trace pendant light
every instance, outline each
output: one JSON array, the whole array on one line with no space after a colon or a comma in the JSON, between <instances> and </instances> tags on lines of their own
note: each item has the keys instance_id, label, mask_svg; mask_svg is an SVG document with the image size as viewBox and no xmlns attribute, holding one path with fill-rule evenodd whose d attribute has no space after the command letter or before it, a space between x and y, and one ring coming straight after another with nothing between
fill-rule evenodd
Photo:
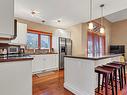
<instances>
[{"instance_id":1,"label":"pendant light","mask_svg":"<svg viewBox=\"0 0 127 95\"><path fill-rule=\"evenodd\" d=\"M103 14L103 10L104 4L102 4L101 6L100 4L101 10L101 24L100 33L103 34L104 34L105 31L104 27Z\"/></svg>"},{"instance_id":2,"label":"pendant light","mask_svg":"<svg viewBox=\"0 0 127 95\"><path fill-rule=\"evenodd\" d=\"M94 27L92 20L92 0L90 0L90 21L88 25L88 29L92 30Z\"/></svg>"}]
</instances>

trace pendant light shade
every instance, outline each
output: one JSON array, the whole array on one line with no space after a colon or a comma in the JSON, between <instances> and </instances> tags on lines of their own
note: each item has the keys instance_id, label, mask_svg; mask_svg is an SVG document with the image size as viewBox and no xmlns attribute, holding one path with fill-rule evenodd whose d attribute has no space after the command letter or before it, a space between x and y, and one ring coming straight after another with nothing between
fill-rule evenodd
<instances>
[{"instance_id":1,"label":"pendant light shade","mask_svg":"<svg viewBox=\"0 0 127 95\"><path fill-rule=\"evenodd\" d=\"M90 22L88 27L91 31L94 27L93 24L94 23Z\"/></svg>"},{"instance_id":2,"label":"pendant light shade","mask_svg":"<svg viewBox=\"0 0 127 95\"><path fill-rule=\"evenodd\" d=\"M104 34L105 31L103 27L100 28L100 33L103 34Z\"/></svg>"},{"instance_id":3,"label":"pendant light shade","mask_svg":"<svg viewBox=\"0 0 127 95\"><path fill-rule=\"evenodd\" d=\"M88 25L88 29L92 30L94 27L92 20L92 0L90 0L90 21Z\"/></svg>"},{"instance_id":4,"label":"pendant light shade","mask_svg":"<svg viewBox=\"0 0 127 95\"><path fill-rule=\"evenodd\" d=\"M103 34L104 34L105 30L104 28L103 17L103 10L104 4L102 4L101 6L100 4L101 10L101 24L100 33Z\"/></svg>"}]
</instances>

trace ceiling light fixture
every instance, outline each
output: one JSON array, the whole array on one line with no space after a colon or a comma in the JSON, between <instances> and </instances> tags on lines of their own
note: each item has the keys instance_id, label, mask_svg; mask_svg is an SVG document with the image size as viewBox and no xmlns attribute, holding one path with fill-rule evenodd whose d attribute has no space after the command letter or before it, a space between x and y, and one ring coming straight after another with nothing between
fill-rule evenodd
<instances>
[{"instance_id":1,"label":"ceiling light fixture","mask_svg":"<svg viewBox=\"0 0 127 95\"><path fill-rule=\"evenodd\" d=\"M34 16L38 14L39 14L41 13L35 10L31 12L31 15Z\"/></svg>"},{"instance_id":2,"label":"ceiling light fixture","mask_svg":"<svg viewBox=\"0 0 127 95\"><path fill-rule=\"evenodd\" d=\"M42 19L42 23L45 23L47 21L43 20Z\"/></svg>"},{"instance_id":3,"label":"ceiling light fixture","mask_svg":"<svg viewBox=\"0 0 127 95\"><path fill-rule=\"evenodd\" d=\"M88 29L92 30L94 27L92 20L92 10L93 6L92 8L93 4L92 6L92 0L90 0L90 21L88 25Z\"/></svg>"},{"instance_id":4,"label":"ceiling light fixture","mask_svg":"<svg viewBox=\"0 0 127 95\"><path fill-rule=\"evenodd\" d=\"M62 22L60 21L62 20L57 20L58 23Z\"/></svg>"},{"instance_id":5,"label":"ceiling light fixture","mask_svg":"<svg viewBox=\"0 0 127 95\"><path fill-rule=\"evenodd\" d=\"M100 33L104 34L105 31L104 26L104 22L103 17L104 19L103 15L103 11L104 5L105 4L100 5L101 9L101 24Z\"/></svg>"}]
</instances>

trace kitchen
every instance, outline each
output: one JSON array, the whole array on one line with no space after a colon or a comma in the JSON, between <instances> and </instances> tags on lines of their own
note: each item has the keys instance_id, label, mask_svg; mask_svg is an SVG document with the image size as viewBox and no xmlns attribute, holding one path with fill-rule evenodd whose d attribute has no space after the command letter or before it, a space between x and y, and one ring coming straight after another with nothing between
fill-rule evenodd
<instances>
[{"instance_id":1,"label":"kitchen","mask_svg":"<svg viewBox=\"0 0 127 95\"><path fill-rule=\"evenodd\" d=\"M127 4L126 0L120 3L119 1L115 2L103 1L86 0L74 1L76 2L69 1L69 4L66 0L61 2L57 0L53 1L36 1L12 0L8 1L6 0L2 0L0 4L0 8L1 12L0 17L1 22L0 23L0 74L1 78L0 79L0 95L42 95L47 93L47 95L85 95L95 95L95 91L94 91L97 86L97 76L95 73L95 67L106 65L108 63L116 61L119 62L125 62L123 58L127 59L126 36L126 23L127 25L126 16L127 9L126 4ZM122 89L117 91L117 95L122 95L120 94L126 95L126 84ZM74 11L73 7L76 6L75 11ZM84 11L81 11L83 7ZM88 84L91 87L87 87ZM105 94L105 91L101 92ZM124 54L124 57L121 55ZM113 88L116 89L116 87Z\"/></svg>"}]
</instances>

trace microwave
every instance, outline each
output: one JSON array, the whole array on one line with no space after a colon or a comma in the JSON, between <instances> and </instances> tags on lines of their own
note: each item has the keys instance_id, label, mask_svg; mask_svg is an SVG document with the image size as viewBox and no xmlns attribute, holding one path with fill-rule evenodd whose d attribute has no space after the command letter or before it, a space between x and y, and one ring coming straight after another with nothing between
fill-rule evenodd
<instances>
[{"instance_id":1,"label":"microwave","mask_svg":"<svg viewBox=\"0 0 127 95\"><path fill-rule=\"evenodd\" d=\"M20 47L18 46L9 46L8 49L8 54L19 53L20 49Z\"/></svg>"}]
</instances>

